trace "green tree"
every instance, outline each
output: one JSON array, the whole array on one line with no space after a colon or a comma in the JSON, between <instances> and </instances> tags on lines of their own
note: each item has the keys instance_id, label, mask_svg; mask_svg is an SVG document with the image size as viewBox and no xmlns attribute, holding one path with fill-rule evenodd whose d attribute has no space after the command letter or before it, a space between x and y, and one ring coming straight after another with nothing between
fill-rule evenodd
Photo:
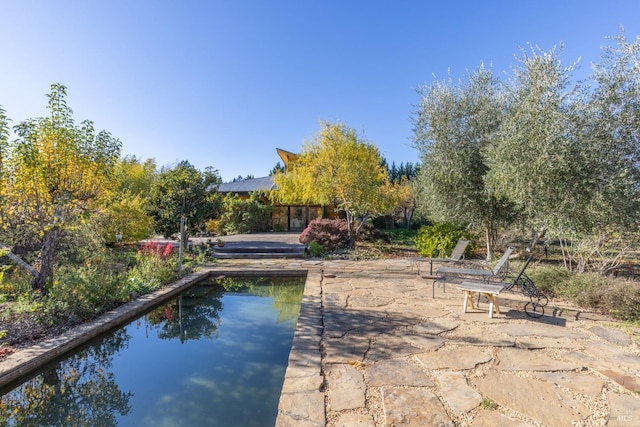
<instances>
[{"instance_id":1,"label":"green tree","mask_svg":"<svg viewBox=\"0 0 640 427\"><path fill-rule=\"evenodd\" d=\"M519 60L520 65L514 68L514 77L509 87L509 107L493 144L487 146L485 152L490 172L487 177L488 184L496 193L509 198L525 216L528 223L536 227L564 229L579 218L583 198L589 197L591 193L583 177L589 172L581 144L575 137L573 112L571 106L571 98L577 94L570 82L572 67L564 67L555 48L547 53L532 47L530 54L523 50L523 56Z\"/></svg>"},{"instance_id":2,"label":"green tree","mask_svg":"<svg viewBox=\"0 0 640 427\"><path fill-rule=\"evenodd\" d=\"M248 199L243 199L234 193L229 193L222 199L222 213L217 223L217 231L223 234L232 234L269 231L271 224L271 206L265 204L263 195L259 192L251 192Z\"/></svg>"},{"instance_id":3,"label":"green tree","mask_svg":"<svg viewBox=\"0 0 640 427\"><path fill-rule=\"evenodd\" d=\"M321 129L311 142L306 143L301 154L286 174L280 172L274 175L274 180L279 189L274 192L274 198L284 203L332 205L345 214L349 229L349 246L352 247L361 228L370 216L380 215L389 212L389 202L385 195L385 188L390 187L386 169L382 164L382 158L377 148L372 143L368 143L359 138L354 130L340 123L321 122Z\"/></svg>"},{"instance_id":4,"label":"green tree","mask_svg":"<svg viewBox=\"0 0 640 427\"><path fill-rule=\"evenodd\" d=\"M485 175L490 171L483 153L491 143L495 133L501 125L505 107L501 84L494 76L491 70L481 66L465 80L455 83L450 80L445 82L436 82L420 88L421 102L414 118L414 141L422 156L422 163L416 182L416 197L419 209L432 220L460 224L472 224L484 232L487 248L487 259L492 259L498 228L515 220L512 205L503 197L498 196L485 185Z\"/></svg>"},{"instance_id":5,"label":"green tree","mask_svg":"<svg viewBox=\"0 0 640 427\"><path fill-rule=\"evenodd\" d=\"M587 180L592 194L589 205L582 211L587 211L591 219L587 225L591 228L599 229L606 225L614 224L619 228L628 229L638 221L638 216L640 199L637 192L640 177L640 36L633 42L629 42L623 32L613 39L617 45L603 47L601 62L594 64L592 78L596 84L586 103L586 108L581 112L578 127L578 139L589 166L583 180Z\"/></svg>"},{"instance_id":6,"label":"green tree","mask_svg":"<svg viewBox=\"0 0 640 427\"><path fill-rule=\"evenodd\" d=\"M283 165L278 161L274 167L270 170L269 175L270 176L272 176L276 174L277 173L284 173L285 171L285 166Z\"/></svg>"},{"instance_id":7,"label":"green tree","mask_svg":"<svg viewBox=\"0 0 640 427\"><path fill-rule=\"evenodd\" d=\"M232 182L244 181L245 180L255 179L255 176L250 174L249 174L244 177L241 175L239 175L235 178L233 178Z\"/></svg>"},{"instance_id":8,"label":"green tree","mask_svg":"<svg viewBox=\"0 0 640 427\"><path fill-rule=\"evenodd\" d=\"M157 165L155 159L148 159L143 162L135 156L126 156L117 163L116 174L120 182L119 191L127 191L134 195L139 195L147 197L151 189L152 184L158 177Z\"/></svg>"},{"instance_id":9,"label":"green tree","mask_svg":"<svg viewBox=\"0 0 640 427\"><path fill-rule=\"evenodd\" d=\"M117 238L118 232L121 237L121 242L126 243L133 243L149 237L153 227L153 218L148 214L149 204L148 198L140 194L133 194L128 191L123 191L113 196L96 215L95 221L99 226L100 236L106 244L111 245L117 243Z\"/></svg>"},{"instance_id":10,"label":"green tree","mask_svg":"<svg viewBox=\"0 0 640 427\"><path fill-rule=\"evenodd\" d=\"M637 100L640 93L639 42L629 43L622 34L617 38L618 46L605 48L602 62L594 66L593 82L589 87L570 83L574 66L563 67L557 49L547 52L532 48L530 54L524 51L510 87L509 110L494 144L486 151L491 170L487 182L497 192L509 198L522 210L528 222L560 238L566 265L571 269L574 257L579 256L582 269L590 263L583 258L586 252L605 255L607 242L612 243L621 233L637 224L639 208L637 190L640 183L638 167L640 156L640 111ZM618 247L616 258L622 253Z\"/></svg>"},{"instance_id":11,"label":"green tree","mask_svg":"<svg viewBox=\"0 0 640 427\"><path fill-rule=\"evenodd\" d=\"M9 145L7 158L1 178L3 197L2 211L3 219L2 228L22 229L40 242L39 261L40 268L29 270L34 273L33 288L42 291L53 276L57 247L66 230L83 217L91 214L113 186L114 178L113 170L120 154L120 142L105 131L95 132L92 121L84 120L79 127L74 123L72 111L66 104L66 86L53 83L48 99L49 117L31 119L23 122L14 127L18 139Z\"/></svg>"},{"instance_id":12,"label":"green tree","mask_svg":"<svg viewBox=\"0 0 640 427\"><path fill-rule=\"evenodd\" d=\"M184 235L180 235L184 246L191 231L203 229L207 220L217 216L220 205L220 199L216 190L220 182L220 178L216 170L209 167L203 173L186 161L181 161L173 169L163 170L151 187L150 200L150 212L155 220L155 229L166 237L170 236L181 231L181 222L183 225Z\"/></svg>"}]
</instances>

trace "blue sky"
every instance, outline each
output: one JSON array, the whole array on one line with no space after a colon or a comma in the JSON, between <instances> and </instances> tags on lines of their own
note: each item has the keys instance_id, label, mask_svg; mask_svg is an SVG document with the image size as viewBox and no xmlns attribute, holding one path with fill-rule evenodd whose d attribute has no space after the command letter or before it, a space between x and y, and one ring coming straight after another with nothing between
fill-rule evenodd
<instances>
[{"instance_id":1,"label":"blue sky","mask_svg":"<svg viewBox=\"0 0 640 427\"><path fill-rule=\"evenodd\" d=\"M437 1L229 0L194 1L134 0L0 0L0 102L14 125L27 118L46 115L46 94L53 82L65 83L76 120L89 119L121 140L124 152L145 159L154 157L160 167L185 159L200 169L215 167L226 182L239 175L265 176L278 160L276 147L296 152L319 130L319 120L341 121L377 146L389 162L418 162L418 153L412 146L412 113L419 100L416 87L452 75L455 79L485 63L499 73L510 71L521 48L533 43L547 50L564 42L563 62L568 65L582 58L576 77L588 76L591 63L599 61L602 46L623 27L629 40L640 35L640 0Z\"/></svg>"}]
</instances>

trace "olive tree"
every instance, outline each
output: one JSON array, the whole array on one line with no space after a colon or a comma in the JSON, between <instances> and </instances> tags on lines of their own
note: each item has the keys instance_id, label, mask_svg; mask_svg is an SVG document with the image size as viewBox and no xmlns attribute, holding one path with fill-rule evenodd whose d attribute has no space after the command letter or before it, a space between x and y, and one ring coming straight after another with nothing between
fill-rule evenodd
<instances>
[{"instance_id":1,"label":"olive tree","mask_svg":"<svg viewBox=\"0 0 640 427\"><path fill-rule=\"evenodd\" d=\"M586 239L601 243L608 239L592 237L614 230L619 232L638 220L638 74L638 43L630 44L618 37L618 49L605 49L605 60L594 67L594 84L587 87L572 83L573 66L563 66L557 48L546 52L536 47L522 53L510 84L507 114L494 140L485 151L490 171L487 176L487 183L496 193L507 197L523 212L528 224L537 226L560 238L565 255L572 241L579 247Z\"/></svg>"},{"instance_id":2,"label":"olive tree","mask_svg":"<svg viewBox=\"0 0 640 427\"><path fill-rule=\"evenodd\" d=\"M490 69L481 66L464 80L456 83L450 80L443 82L438 81L418 89L421 101L414 115L414 141L421 154L422 163L416 183L417 195L420 210L430 218L437 221L471 224L483 231L486 238L488 260L493 257L493 245L496 240L498 227L514 220L515 214L511 203L495 193L485 185L485 177L489 170L484 154L486 147L491 144L495 133L502 124L505 108L501 85Z\"/></svg>"}]
</instances>

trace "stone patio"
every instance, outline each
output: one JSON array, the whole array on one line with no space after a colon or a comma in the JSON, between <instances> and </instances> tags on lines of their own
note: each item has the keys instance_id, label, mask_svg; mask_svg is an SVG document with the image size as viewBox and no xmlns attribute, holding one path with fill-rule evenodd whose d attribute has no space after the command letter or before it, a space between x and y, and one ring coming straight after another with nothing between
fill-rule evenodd
<instances>
[{"instance_id":1,"label":"stone patio","mask_svg":"<svg viewBox=\"0 0 640 427\"><path fill-rule=\"evenodd\" d=\"M552 315L533 320L524 314L520 296L502 293L499 298L502 314L489 319L487 302L474 312L462 313L462 293L452 286L437 289L435 298L431 298L431 283L418 277L409 259L377 261L303 261L286 263L286 268L309 270L305 294L280 401L277 426L558 426L640 426L640 330L623 331L612 319L563 307L548 310ZM279 260L244 263L243 269L268 269L285 267Z\"/></svg>"}]
</instances>

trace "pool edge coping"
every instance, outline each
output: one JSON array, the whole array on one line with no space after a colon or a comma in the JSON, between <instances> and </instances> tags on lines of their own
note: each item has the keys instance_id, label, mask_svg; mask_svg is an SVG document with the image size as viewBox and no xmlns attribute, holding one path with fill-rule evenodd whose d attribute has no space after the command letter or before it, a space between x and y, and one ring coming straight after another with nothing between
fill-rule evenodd
<instances>
[{"instance_id":1,"label":"pool edge coping","mask_svg":"<svg viewBox=\"0 0 640 427\"><path fill-rule=\"evenodd\" d=\"M279 427L297 426L301 425L322 426L326 425L325 402L325 381L321 363L321 340L324 329L322 307L322 269L308 268L302 302L286 370L278 407L278 413L275 425Z\"/></svg>"}]
</instances>

